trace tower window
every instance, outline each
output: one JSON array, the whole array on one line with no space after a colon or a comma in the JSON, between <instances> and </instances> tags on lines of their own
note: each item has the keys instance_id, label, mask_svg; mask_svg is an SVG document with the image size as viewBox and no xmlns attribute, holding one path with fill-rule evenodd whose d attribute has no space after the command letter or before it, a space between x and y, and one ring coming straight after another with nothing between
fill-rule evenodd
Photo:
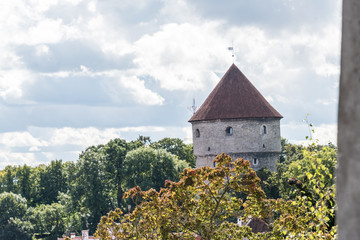
<instances>
[{"instance_id":1,"label":"tower window","mask_svg":"<svg viewBox=\"0 0 360 240\"><path fill-rule=\"evenodd\" d=\"M253 161L253 165L258 165L259 162L257 158L254 158Z\"/></svg>"},{"instance_id":2,"label":"tower window","mask_svg":"<svg viewBox=\"0 0 360 240\"><path fill-rule=\"evenodd\" d=\"M231 127L227 127L225 131L226 131L226 135L231 136L233 133L233 128Z\"/></svg>"},{"instance_id":3,"label":"tower window","mask_svg":"<svg viewBox=\"0 0 360 240\"><path fill-rule=\"evenodd\" d=\"M212 148L208 147L208 151L212 150L210 149Z\"/></svg>"},{"instance_id":4,"label":"tower window","mask_svg":"<svg viewBox=\"0 0 360 240\"><path fill-rule=\"evenodd\" d=\"M200 133L199 129L196 129L195 131L195 135L198 139L200 137Z\"/></svg>"},{"instance_id":5,"label":"tower window","mask_svg":"<svg viewBox=\"0 0 360 240\"><path fill-rule=\"evenodd\" d=\"M263 135L267 134L267 130L265 125L263 125L262 128L262 133Z\"/></svg>"},{"instance_id":6,"label":"tower window","mask_svg":"<svg viewBox=\"0 0 360 240\"><path fill-rule=\"evenodd\" d=\"M263 148L265 148L265 144L263 144Z\"/></svg>"}]
</instances>

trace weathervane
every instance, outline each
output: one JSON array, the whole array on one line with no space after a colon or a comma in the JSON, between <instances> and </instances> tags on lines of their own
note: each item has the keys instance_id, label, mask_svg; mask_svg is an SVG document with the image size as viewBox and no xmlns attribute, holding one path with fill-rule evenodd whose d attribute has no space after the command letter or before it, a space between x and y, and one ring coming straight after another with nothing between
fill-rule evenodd
<instances>
[{"instance_id":1,"label":"weathervane","mask_svg":"<svg viewBox=\"0 0 360 240\"><path fill-rule=\"evenodd\" d=\"M187 108L191 111L192 111L192 112L194 115L198 107L195 105L195 98L193 98L193 105L190 107Z\"/></svg>"},{"instance_id":2,"label":"weathervane","mask_svg":"<svg viewBox=\"0 0 360 240\"><path fill-rule=\"evenodd\" d=\"M233 43L232 41L232 46L227 48L229 49L228 50L232 52L232 56L233 62L234 64L234 56L235 58L234 52Z\"/></svg>"}]
</instances>

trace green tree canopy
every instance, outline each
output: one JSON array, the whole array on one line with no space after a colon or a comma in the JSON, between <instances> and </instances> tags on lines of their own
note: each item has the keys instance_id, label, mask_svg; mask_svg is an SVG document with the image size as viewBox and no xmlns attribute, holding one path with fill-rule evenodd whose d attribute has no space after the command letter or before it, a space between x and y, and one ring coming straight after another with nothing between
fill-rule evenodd
<instances>
[{"instance_id":1,"label":"green tree canopy","mask_svg":"<svg viewBox=\"0 0 360 240\"><path fill-rule=\"evenodd\" d=\"M44 169L40 169L39 176L40 176L39 187L39 199L36 200L41 203L50 204L56 202L57 200L58 193L66 191L67 185L66 187L66 182L63 171L63 167L62 160L54 160Z\"/></svg>"},{"instance_id":2,"label":"green tree canopy","mask_svg":"<svg viewBox=\"0 0 360 240\"><path fill-rule=\"evenodd\" d=\"M58 203L53 203L51 204L41 204L33 208L29 208L26 215L26 221L30 222L33 226L33 234L41 236L48 240L56 240L57 236L61 236L65 231L65 215L64 206Z\"/></svg>"},{"instance_id":3,"label":"green tree canopy","mask_svg":"<svg viewBox=\"0 0 360 240\"><path fill-rule=\"evenodd\" d=\"M325 167L326 164L335 162L334 149L329 149L325 147L320 150L306 148L303 153L305 161L291 168L296 173L307 176L307 180L301 188L291 185L299 191L298 195L291 200L275 199L268 199L260 186L260 180L248 161L241 159L233 161L229 156L222 154L215 159L216 168L205 167L196 169L185 169L179 182L167 182L166 187L157 192L152 189L143 192L138 186L130 190L125 195L138 204L133 212L124 215L119 209L111 212L102 218L98 226L97 233L102 239L111 239L111 233L118 239L195 239L197 235L202 239L269 239L273 240L284 239L334 239L336 235L336 227L331 220L334 216L336 207L334 199L335 195L332 170ZM249 227L236 225L233 220L241 216L243 223L250 219L258 218L268 223L270 227L268 231L254 233ZM242 198L236 197L241 192Z\"/></svg>"},{"instance_id":4,"label":"green tree canopy","mask_svg":"<svg viewBox=\"0 0 360 240\"><path fill-rule=\"evenodd\" d=\"M137 186L139 186L146 190L152 188L160 190L159 189L164 186L165 180L174 180L178 179L179 172L189 165L184 161L180 160L175 156L163 149L156 150L152 148L147 147L143 147L130 151L126 156L124 163L124 173L126 176L126 187L131 188Z\"/></svg>"},{"instance_id":5,"label":"green tree canopy","mask_svg":"<svg viewBox=\"0 0 360 240\"><path fill-rule=\"evenodd\" d=\"M76 185L76 190L72 194L72 199L79 199L80 198L82 206L90 210L89 225L90 230L94 230L101 216L115 207L115 200L113 194L112 182L110 180L111 176L108 175L106 171L106 164L105 155L102 150L103 146L93 146L88 148L83 152L80 155L78 162L77 161L78 175L75 183Z\"/></svg>"},{"instance_id":6,"label":"green tree canopy","mask_svg":"<svg viewBox=\"0 0 360 240\"><path fill-rule=\"evenodd\" d=\"M33 185L31 177L31 169L29 166L25 165L21 167L20 167L18 171L18 183L19 193L28 200L32 199L31 198L31 186Z\"/></svg>"},{"instance_id":7,"label":"green tree canopy","mask_svg":"<svg viewBox=\"0 0 360 240\"><path fill-rule=\"evenodd\" d=\"M122 199L124 191L123 190L124 177L123 172L123 163L125 159L126 154L131 148L130 144L124 140L120 139L115 139L109 141L103 148L102 150L105 155L104 161L106 174L109 175L109 179L113 187L112 186L115 195L116 193L117 207L122 207Z\"/></svg>"},{"instance_id":8,"label":"green tree canopy","mask_svg":"<svg viewBox=\"0 0 360 240\"><path fill-rule=\"evenodd\" d=\"M27 207L27 200L20 195L9 192L5 192L0 194L0 239L28 239L29 235L25 233L13 223L13 219L22 219L26 213Z\"/></svg>"},{"instance_id":9,"label":"green tree canopy","mask_svg":"<svg viewBox=\"0 0 360 240\"><path fill-rule=\"evenodd\" d=\"M166 187L157 192L152 189L145 192L138 187L129 190L126 195L139 204L132 213L124 215L118 210L109 213L108 217L103 217L98 227L97 234L103 239L111 239L110 233L115 235L119 239L194 239L197 235L204 239L240 239L251 235L251 230L247 227L241 228L232 221L244 213L242 209L243 200L235 197L231 193L242 192L247 194L247 200L257 206L261 205L265 195L259 185L260 180L256 175L255 171L251 169L249 162L241 159L232 162L230 157L224 154L216 157L217 164L215 168L206 167L195 169L185 169L179 182L167 181ZM257 215L267 216L267 211L262 211Z\"/></svg>"},{"instance_id":10,"label":"green tree canopy","mask_svg":"<svg viewBox=\"0 0 360 240\"><path fill-rule=\"evenodd\" d=\"M156 142L151 143L150 146L151 147L155 149L164 149L169 152L177 156L178 156L179 159L184 160L191 166L189 167L195 167L195 157L193 154L193 145L191 144L185 144L181 139L177 138L164 138Z\"/></svg>"}]
</instances>

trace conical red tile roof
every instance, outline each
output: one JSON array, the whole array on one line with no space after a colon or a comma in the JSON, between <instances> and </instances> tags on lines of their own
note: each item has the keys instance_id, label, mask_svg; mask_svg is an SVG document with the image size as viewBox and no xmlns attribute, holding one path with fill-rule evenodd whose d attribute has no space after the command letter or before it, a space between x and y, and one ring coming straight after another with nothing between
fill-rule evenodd
<instances>
[{"instance_id":1,"label":"conical red tile roof","mask_svg":"<svg viewBox=\"0 0 360 240\"><path fill-rule=\"evenodd\" d=\"M237 68L235 64L232 65L205 101L188 122L198 121L222 119L256 118L282 118L282 115L273 108L261 94L251 83L241 71Z\"/></svg>"}]
</instances>

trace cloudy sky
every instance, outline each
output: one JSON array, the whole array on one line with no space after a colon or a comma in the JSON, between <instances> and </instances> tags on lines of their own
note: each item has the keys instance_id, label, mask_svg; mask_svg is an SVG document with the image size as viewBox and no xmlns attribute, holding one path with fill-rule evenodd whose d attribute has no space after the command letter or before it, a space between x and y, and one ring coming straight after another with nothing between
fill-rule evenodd
<instances>
[{"instance_id":1,"label":"cloudy sky","mask_svg":"<svg viewBox=\"0 0 360 240\"><path fill-rule=\"evenodd\" d=\"M282 136L293 142L303 141L309 130L303 120L309 113L308 120L315 125L315 137L323 143L336 142L337 105L340 53L341 0L265 0L231 0L225 1L203 0L1 0L0 8L0 169L9 164L27 164L32 166L55 159L76 160L80 152L90 145L105 143L115 137L133 140L140 135L150 136L154 141L166 137L177 137L189 142L191 138L190 123L186 122L192 115L188 109L194 99L200 105L233 62L228 47L233 46L235 53L235 63L264 96L284 117L281 121Z\"/></svg>"}]
</instances>

